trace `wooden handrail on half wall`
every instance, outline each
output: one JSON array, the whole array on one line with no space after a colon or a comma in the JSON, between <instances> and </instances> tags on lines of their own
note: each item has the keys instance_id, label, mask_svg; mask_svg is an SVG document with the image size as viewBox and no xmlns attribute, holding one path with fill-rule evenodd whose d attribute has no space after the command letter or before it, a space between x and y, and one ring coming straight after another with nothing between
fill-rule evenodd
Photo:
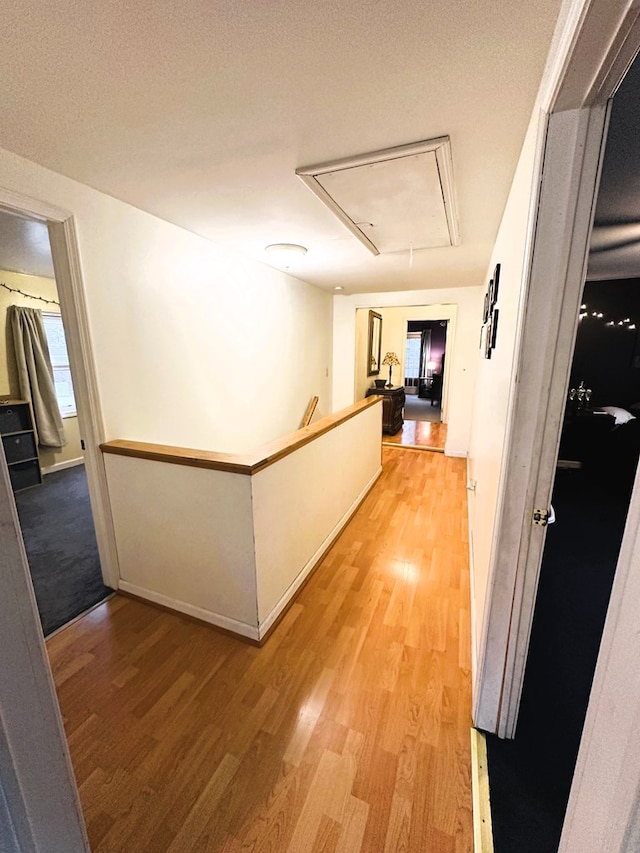
<instances>
[{"instance_id":1,"label":"wooden handrail on half wall","mask_svg":"<svg viewBox=\"0 0 640 853\"><path fill-rule=\"evenodd\" d=\"M103 443L99 446L103 453L133 457L170 463L250 475L294 452L301 447L357 415L362 411L381 401L380 397L371 397L360 401L336 413L327 416L312 425L308 425L245 454L231 454L119 439Z\"/></svg>"},{"instance_id":2,"label":"wooden handrail on half wall","mask_svg":"<svg viewBox=\"0 0 640 853\"><path fill-rule=\"evenodd\" d=\"M302 421L301 427L303 428L309 425L313 416L319 400L319 396L315 395L311 400L308 406Z\"/></svg>"},{"instance_id":3,"label":"wooden handrail on half wall","mask_svg":"<svg viewBox=\"0 0 640 853\"><path fill-rule=\"evenodd\" d=\"M381 472L381 397L372 397L246 454L229 454L120 440L102 444L120 565L120 590L207 621L260 643L355 511Z\"/></svg>"}]
</instances>

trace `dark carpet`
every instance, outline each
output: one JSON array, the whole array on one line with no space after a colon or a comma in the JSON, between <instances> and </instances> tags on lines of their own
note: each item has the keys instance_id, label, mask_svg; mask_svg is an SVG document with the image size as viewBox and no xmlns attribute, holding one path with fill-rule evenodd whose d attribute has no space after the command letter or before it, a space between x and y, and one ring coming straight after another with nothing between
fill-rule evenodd
<instances>
[{"instance_id":1,"label":"dark carpet","mask_svg":"<svg viewBox=\"0 0 640 853\"><path fill-rule=\"evenodd\" d=\"M441 407L438 400L436 405L432 405L431 400L426 398L420 398L416 395L406 395L403 418L407 420L437 422L441 422Z\"/></svg>"},{"instance_id":2,"label":"dark carpet","mask_svg":"<svg viewBox=\"0 0 640 853\"><path fill-rule=\"evenodd\" d=\"M43 485L17 493L15 497L37 603L44 634L48 635L114 591L103 585L84 464L45 475Z\"/></svg>"},{"instance_id":3,"label":"dark carpet","mask_svg":"<svg viewBox=\"0 0 640 853\"><path fill-rule=\"evenodd\" d=\"M501 740L493 735L487 736L490 791L495 853L556 853L558 847L618 555L628 508L629 482L611 481L606 471L586 470L558 470L552 498L558 522L548 529L534 617L521 706L515 740Z\"/></svg>"}]
</instances>

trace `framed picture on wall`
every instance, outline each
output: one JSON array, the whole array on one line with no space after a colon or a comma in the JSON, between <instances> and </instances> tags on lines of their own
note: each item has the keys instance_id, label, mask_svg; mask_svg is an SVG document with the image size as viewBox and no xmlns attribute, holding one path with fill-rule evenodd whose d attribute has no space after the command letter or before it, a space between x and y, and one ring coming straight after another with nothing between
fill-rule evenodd
<instances>
[{"instance_id":1,"label":"framed picture on wall","mask_svg":"<svg viewBox=\"0 0 640 853\"><path fill-rule=\"evenodd\" d=\"M483 351L484 358L489 359L491 358L492 348L491 344L492 342L492 318L489 322L485 327L485 332L483 342L484 342Z\"/></svg>"},{"instance_id":2,"label":"framed picture on wall","mask_svg":"<svg viewBox=\"0 0 640 853\"><path fill-rule=\"evenodd\" d=\"M490 295L491 283L489 289L485 294L484 299L483 314L482 325L486 324L489 320L490 308Z\"/></svg>"},{"instance_id":3,"label":"framed picture on wall","mask_svg":"<svg viewBox=\"0 0 640 853\"><path fill-rule=\"evenodd\" d=\"M497 263L495 267L493 277L489 282L484 298L483 309L483 318L481 327L480 342L480 349L485 359L491 359L492 350L496 348L499 311L496 307L498 298L501 264Z\"/></svg>"},{"instance_id":4,"label":"framed picture on wall","mask_svg":"<svg viewBox=\"0 0 640 853\"><path fill-rule=\"evenodd\" d=\"M493 278L490 283L489 293L491 306L495 306L497 302L498 297L500 274L501 265L499 263L495 266Z\"/></svg>"},{"instance_id":5,"label":"framed picture on wall","mask_svg":"<svg viewBox=\"0 0 640 853\"><path fill-rule=\"evenodd\" d=\"M369 312L368 335L367 360L367 376L374 376L380 373L381 356L382 316L371 310Z\"/></svg>"},{"instance_id":6,"label":"framed picture on wall","mask_svg":"<svg viewBox=\"0 0 640 853\"><path fill-rule=\"evenodd\" d=\"M496 347L498 327L499 309L495 308L493 312L491 322L491 341L490 345L493 350Z\"/></svg>"}]
</instances>

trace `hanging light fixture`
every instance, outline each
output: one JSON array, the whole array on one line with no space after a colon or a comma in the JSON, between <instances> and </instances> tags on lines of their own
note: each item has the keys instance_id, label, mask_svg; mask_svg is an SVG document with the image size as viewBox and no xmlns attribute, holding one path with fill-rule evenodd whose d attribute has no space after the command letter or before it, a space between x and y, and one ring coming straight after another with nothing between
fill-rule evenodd
<instances>
[{"instance_id":1,"label":"hanging light fixture","mask_svg":"<svg viewBox=\"0 0 640 853\"><path fill-rule=\"evenodd\" d=\"M270 260L274 265L288 269L298 260L307 253L307 248L299 244L285 243L271 244L265 247L265 252L269 257Z\"/></svg>"}]
</instances>

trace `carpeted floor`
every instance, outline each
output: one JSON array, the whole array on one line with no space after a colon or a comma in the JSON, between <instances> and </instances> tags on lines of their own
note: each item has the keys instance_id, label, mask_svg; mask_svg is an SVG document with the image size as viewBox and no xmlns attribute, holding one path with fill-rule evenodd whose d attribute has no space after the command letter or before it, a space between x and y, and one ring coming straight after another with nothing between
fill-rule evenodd
<instances>
[{"instance_id":1,"label":"carpeted floor","mask_svg":"<svg viewBox=\"0 0 640 853\"><path fill-rule=\"evenodd\" d=\"M43 485L16 493L16 502L35 593L45 637L114 591L103 585L84 464L45 475Z\"/></svg>"},{"instance_id":2,"label":"carpeted floor","mask_svg":"<svg viewBox=\"0 0 640 853\"><path fill-rule=\"evenodd\" d=\"M487 741L491 805L495 853L557 853L573 773L628 506L628 493L581 470L558 470L552 499L558 522L548 529L527 663L521 707L515 741L505 741L488 734Z\"/></svg>"},{"instance_id":3,"label":"carpeted floor","mask_svg":"<svg viewBox=\"0 0 640 853\"><path fill-rule=\"evenodd\" d=\"M416 395L407 395L406 396L403 418L407 420L437 422L441 422L441 408L439 404L431 406L431 400L420 398Z\"/></svg>"}]
</instances>

